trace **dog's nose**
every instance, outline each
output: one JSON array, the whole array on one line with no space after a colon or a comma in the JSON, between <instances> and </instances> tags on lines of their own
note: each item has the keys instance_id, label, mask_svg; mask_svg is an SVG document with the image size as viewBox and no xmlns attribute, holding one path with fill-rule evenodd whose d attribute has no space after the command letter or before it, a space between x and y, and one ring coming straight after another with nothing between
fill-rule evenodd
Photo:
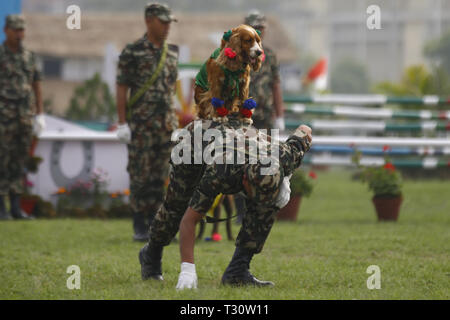
<instances>
[{"instance_id":1,"label":"dog's nose","mask_svg":"<svg viewBox=\"0 0 450 320\"><path fill-rule=\"evenodd\" d=\"M263 53L262 52L261 50L256 50L256 55L259 56Z\"/></svg>"}]
</instances>

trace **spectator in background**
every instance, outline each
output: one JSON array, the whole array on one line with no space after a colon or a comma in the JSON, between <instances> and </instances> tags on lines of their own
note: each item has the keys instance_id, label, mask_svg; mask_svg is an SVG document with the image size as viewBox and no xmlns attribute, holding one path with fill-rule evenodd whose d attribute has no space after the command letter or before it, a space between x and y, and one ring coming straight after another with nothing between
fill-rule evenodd
<instances>
[{"instance_id":1,"label":"spectator in background","mask_svg":"<svg viewBox=\"0 0 450 320\"><path fill-rule=\"evenodd\" d=\"M45 127L45 119L42 114L43 110L41 91L41 75L37 68L34 54L24 48L22 44L25 34L25 19L19 15L10 15L6 17L4 31L7 39L0 47L0 170L0 220L13 219L29 219L30 217L22 212L20 205L20 196L24 191L23 179L25 163L29 155L33 132L38 136ZM11 216L6 210L4 199L5 195L9 195ZM35 101L37 115L35 117L33 126L33 101Z\"/></svg>"},{"instance_id":2,"label":"spectator in background","mask_svg":"<svg viewBox=\"0 0 450 320\"><path fill-rule=\"evenodd\" d=\"M254 126L259 129L265 129L269 130L273 128L283 130L285 129L284 116L284 110L280 80L279 67L276 55L265 43L264 48L265 59L259 71L251 71L251 78L249 92L249 96L253 98L257 103L257 107L252 117ZM259 32L262 40L264 40L265 31L267 26L265 16L257 11L253 11L246 16L244 23L252 27Z\"/></svg>"},{"instance_id":3,"label":"spectator in background","mask_svg":"<svg viewBox=\"0 0 450 320\"><path fill-rule=\"evenodd\" d=\"M178 121L173 104L173 96L178 73L177 69L178 61L178 46L166 43L171 21L177 21L166 4L152 3L145 7L145 20L148 32L141 38L125 47L120 56L118 65L117 86L117 103L119 124L117 133L120 141L127 143L128 149L128 170L130 178L130 203L133 213L134 241L148 241L148 227L163 201L164 193L164 185L167 178L172 144L171 139L172 132L178 127ZM130 99L127 103L127 95L130 89Z\"/></svg>"}]
</instances>

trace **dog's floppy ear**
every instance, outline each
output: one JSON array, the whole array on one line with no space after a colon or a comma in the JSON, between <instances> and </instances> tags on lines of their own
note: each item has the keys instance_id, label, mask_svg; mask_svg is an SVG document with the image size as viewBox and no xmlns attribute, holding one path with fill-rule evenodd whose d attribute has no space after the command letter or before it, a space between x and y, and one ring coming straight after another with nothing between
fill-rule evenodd
<instances>
[{"instance_id":1,"label":"dog's floppy ear","mask_svg":"<svg viewBox=\"0 0 450 320\"><path fill-rule=\"evenodd\" d=\"M231 48L236 54L237 56L237 60L240 62L242 62L242 57L241 53L242 53L241 43L241 39L237 28L233 28L232 30L232 34L226 46Z\"/></svg>"}]
</instances>

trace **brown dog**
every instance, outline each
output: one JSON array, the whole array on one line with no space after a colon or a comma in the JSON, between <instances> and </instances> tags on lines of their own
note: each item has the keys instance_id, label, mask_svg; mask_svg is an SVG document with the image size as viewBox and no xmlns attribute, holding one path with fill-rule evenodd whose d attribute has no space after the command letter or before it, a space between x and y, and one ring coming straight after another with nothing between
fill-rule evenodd
<instances>
[{"instance_id":1,"label":"brown dog","mask_svg":"<svg viewBox=\"0 0 450 320\"><path fill-rule=\"evenodd\" d=\"M196 83L194 99L197 105L197 114L200 119L209 119L219 116L224 117L229 112L239 112L244 102L248 99L250 76L251 67L255 72L261 67L263 52L260 38L256 30L249 26L245 25L241 25L225 33L221 43L220 51L216 50L217 57L212 56L206 61L207 86L200 86Z\"/></svg>"}]
</instances>

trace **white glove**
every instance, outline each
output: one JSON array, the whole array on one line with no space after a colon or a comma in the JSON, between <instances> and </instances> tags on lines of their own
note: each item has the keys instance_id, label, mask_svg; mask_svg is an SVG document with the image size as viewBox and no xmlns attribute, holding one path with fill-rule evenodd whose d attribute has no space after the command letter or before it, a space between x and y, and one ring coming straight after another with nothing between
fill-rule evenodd
<instances>
[{"instance_id":1,"label":"white glove","mask_svg":"<svg viewBox=\"0 0 450 320\"><path fill-rule=\"evenodd\" d=\"M129 127L127 123L125 123L121 125L119 124L117 128L117 136L119 140L120 141L124 143L129 143L131 140L131 132Z\"/></svg>"},{"instance_id":2,"label":"white glove","mask_svg":"<svg viewBox=\"0 0 450 320\"><path fill-rule=\"evenodd\" d=\"M195 264L187 263L188 262L185 262L181 263L181 271L179 275L178 282L176 288L177 290L181 290L186 288L191 289L197 289L197 277L195 269Z\"/></svg>"},{"instance_id":3,"label":"white glove","mask_svg":"<svg viewBox=\"0 0 450 320\"><path fill-rule=\"evenodd\" d=\"M281 209L282 208L286 206L290 199L291 190L290 187L290 179L292 175L289 176L284 178L278 195L276 201L276 206Z\"/></svg>"},{"instance_id":4,"label":"white glove","mask_svg":"<svg viewBox=\"0 0 450 320\"><path fill-rule=\"evenodd\" d=\"M279 117L275 119L274 128L276 129L283 130L281 131L285 130L285 124L284 117Z\"/></svg>"},{"instance_id":5,"label":"white glove","mask_svg":"<svg viewBox=\"0 0 450 320\"><path fill-rule=\"evenodd\" d=\"M40 136L42 132L45 128L46 126L45 117L43 114L39 114L35 116L33 126L33 131L35 135Z\"/></svg>"}]
</instances>

